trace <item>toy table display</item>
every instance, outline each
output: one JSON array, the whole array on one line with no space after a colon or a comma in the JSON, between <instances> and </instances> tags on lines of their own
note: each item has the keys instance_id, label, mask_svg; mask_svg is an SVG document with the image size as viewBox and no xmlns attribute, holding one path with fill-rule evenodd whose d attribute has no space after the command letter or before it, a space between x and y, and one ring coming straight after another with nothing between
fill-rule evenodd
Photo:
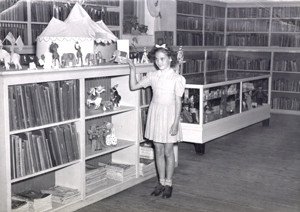
<instances>
[{"instance_id":1,"label":"toy table display","mask_svg":"<svg viewBox=\"0 0 300 212\"><path fill-rule=\"evenodd\" d=\"M205 143L212 140L232 132L259 122L263 122L263 125L267 125L270 117L270 76L268 75L254 77L234 80L202 85L195 80L191 80L187 79L187 83L183 97L181 118L183 135L183 141L194 143L195 145L196 152L203 155L205 151Z\"/></svg>"}]
</instances>

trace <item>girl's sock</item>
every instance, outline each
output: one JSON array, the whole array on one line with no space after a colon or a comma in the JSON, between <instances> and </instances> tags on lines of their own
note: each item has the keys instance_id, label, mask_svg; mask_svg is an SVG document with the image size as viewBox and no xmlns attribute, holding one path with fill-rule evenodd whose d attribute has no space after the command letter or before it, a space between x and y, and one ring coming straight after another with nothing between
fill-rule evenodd
<instances>
[{"instance_id":1,"label":"girl's sock","mask_svg":"<svg viewBox=\"0 0 300 212\"><path fill-rule=\"evenodd\" d=\"M165 181L165 185L168 186L170 186L171 188L172 184L172 179L166 179Z\"/></svg>"},{"instance_id":2,"label":"girl's sock","mask_svg":"<svg viewBox=\"0 0 300 212\"><path fill-rule=\"evenodd\" d=\"M162 186L165 186L165 181L167 180L163 179L160 179L159 181Z\"/></svg>"}]
</instances>

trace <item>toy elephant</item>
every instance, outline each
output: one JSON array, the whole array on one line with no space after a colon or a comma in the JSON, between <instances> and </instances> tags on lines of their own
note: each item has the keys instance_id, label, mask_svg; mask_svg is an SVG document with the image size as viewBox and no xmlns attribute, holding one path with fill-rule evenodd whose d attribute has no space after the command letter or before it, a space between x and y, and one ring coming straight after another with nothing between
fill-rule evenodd
<instances>
[{"instance_id":1,"label":"toy elephant","mask_svg":"<svg viewBox=\"0 0 300 212\"><path fill-rule=\"evenodd\" d=\"M71 53L64 53L61 57L61 65L62 67L75 66L76 64L76 59L75 54Z\"/></svg>"}]
</instances>

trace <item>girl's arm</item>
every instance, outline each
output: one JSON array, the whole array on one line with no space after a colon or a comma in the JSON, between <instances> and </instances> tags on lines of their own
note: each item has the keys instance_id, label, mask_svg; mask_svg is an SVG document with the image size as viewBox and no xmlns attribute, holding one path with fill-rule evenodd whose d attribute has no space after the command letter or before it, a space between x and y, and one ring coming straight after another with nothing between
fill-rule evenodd
<instances>
[{"instance_id":1,"label":"girl's arm","mask_svg":"<svg viewBox=\"0 0 300 212\"><path fill-rule=\"evenodd\" d=\"M139 85L136 77L136 68L132 61L133 60L127 59L128 65L129 63L130 73L130 77L129 81L131 91L132 90L136 90L141 88L143 87Z\"/></svg>"},{"instance_id":2,"label":"girl's arm","mask_svg":"<svg viewBox=\"0 0 300 212\"><path fill-rule=\"evenodd\" d=\"M173 136L177 134L178 132L180 117L180 115L182 107L181 97L176 95L175 102L175 119L170 131L170 134Z\"/></svg>"}]
</instances>

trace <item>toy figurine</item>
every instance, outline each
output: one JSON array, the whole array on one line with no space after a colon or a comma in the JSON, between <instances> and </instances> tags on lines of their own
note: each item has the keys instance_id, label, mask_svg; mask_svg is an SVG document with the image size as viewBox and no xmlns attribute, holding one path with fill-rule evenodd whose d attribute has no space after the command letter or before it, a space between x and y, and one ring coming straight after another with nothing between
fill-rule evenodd
<instances>
[{"instance_id":1,"label":"toy figurine","mask_svg":"<svg viewBox=\"0 0 300 212\"><path fill-rule=\"evenodd\" d=\"M266 102L267 97L268 97L266 93L263 91L262 86L259 86L258 89L253 92L253 97L255 98L257 105L261 105L265 102Z\"/></svg>"},{"instance_id":2,"label":"toy figurine","mask_svg":"<svg viewBox=\"0 0 300 212\"><path fill-rule=\"evenodd\" d=\"M92 88L90 90L88 93L89 96L86 103L89 108L92 104L95 105L94 109L97 110L99 109L101 105L102 99L100 95L105 91L105 88L104 87L100 85L100 86Z\"/></svg>"},{"instance_id":3,"label":"toy figurine","mask_svg":"<svg viewBox=\"0 0 300 212\"><path fill-rule=\"evenodd\" d=\"M178 63L182 64L184 61L184 55L182 46L180 46L178 51L177 54L177 59Z\"/></svg>"},{"instance_id":4,"label":"toy figurine","mask_svg":"<svg viewBox=\"0 0 300 212\"><path fill-rule=\"evenodd\" d=\"M52 53L52 67L55 68L59 68L60 66L60 55L58 53L58 47L59 47L57 43L52 42L49 48L50 53Z\"/></svg>"},{"instance_id":5,"label":"toy figurine","mask_svg":"<svg viewBox=\"0 0 300 212\"><path fill-rule=\"evenodd\" d=\"M103 129L104 129L103 133L105 140L105 144L108 146L113 146L117 145L117 138L115 134L115 130L112 123L108 122L105 122Z\"/></svg>"},{"instance_id":6,"label":"toy figurine","mask_svg":"<svg viewBox=\"0 0 300 212\"><path fill-rule=\"evenodd\" d=\"M22 69L22 66L20 64L20 55L16 53L14 53L14 44L13 42L11 47L11 51L10 55L6 50L3 49L3 43L0 39L0 61L3 61L4 63L5 69L8 70L10 69L10 63L14 64L15 68L19 70L20 69Z\"/></svg>"},{"instance_id":7,"label":"toy figurine","mask_svg":"<svg viewBox=\"0 0 300 212\"><path fill-rule=\"evenodd\" d=\"M147 54L147 49L148 48L144 47L143 55L142 56L141 63L149 63L149 59L147 55L148 53Z\"/></svg>"},{"instance_id":8,"label":"toy figurine","mask_svg":"<svg viewBox=\"0 0 300 212\"><path fill-rule=\"evenodd\" d=\"M110 100L113 102L114 107L119 107L119 103L121 99L121 97L118 92L117 90L118 84L114 85L110 90L111 94Z\"/></svg>"},{"instance_id":9,"label":"toy figurine","mask_svg":"<svg viewBox=\"0 0 300 212\"><path fill-rule=\"evenodd\" d=\"M77 51L76 55L77 57L77 64L81 66L83 66L83 57L81 49L81 46L80 46L78 41L76 41L75 46L74 46ZM80 60L80 65L79 63Z\"/></svg>"},{"instance_id":10,"label":"toy figurine","mask_svg":"<svg viewBox=\"0 0 300 212\"><path fill-rule=\"evenodd\" d=\"M244 93L245 103L246 108L249 110L252 108L252 91L248 91L250 92L246 92Z\"/></svg>"}]
</instances>

